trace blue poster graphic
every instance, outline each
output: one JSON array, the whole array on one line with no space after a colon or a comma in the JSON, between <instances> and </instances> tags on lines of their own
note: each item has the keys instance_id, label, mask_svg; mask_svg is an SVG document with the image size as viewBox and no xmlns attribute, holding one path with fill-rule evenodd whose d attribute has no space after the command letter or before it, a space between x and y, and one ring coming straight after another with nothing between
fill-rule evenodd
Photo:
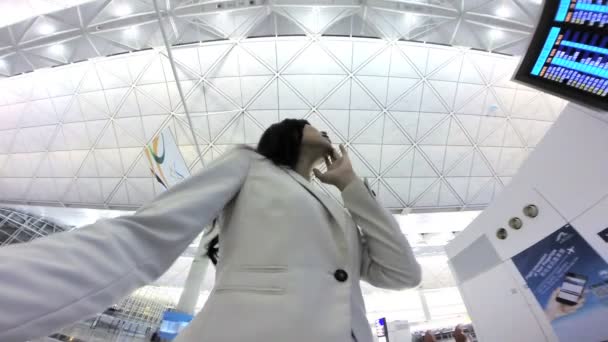
<instances>
[{"instance_id":1,"label":"blue poster graphic","mask_svg":"<svg viewBox=\"0 0 608 342\"><path fill-rule=\"evenodd\" d=\"M565 342L577 341L594 342L601 342L608 341L608 264L571 225L566 225L515 256L512 260L545 313L560 341Z\"/></svg>"}]
</instances>

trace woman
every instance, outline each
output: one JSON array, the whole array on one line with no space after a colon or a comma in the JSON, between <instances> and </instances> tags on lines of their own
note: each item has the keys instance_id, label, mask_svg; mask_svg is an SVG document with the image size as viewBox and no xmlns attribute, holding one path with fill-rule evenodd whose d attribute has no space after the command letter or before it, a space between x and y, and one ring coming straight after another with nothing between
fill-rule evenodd
<instances>
[{"instance_id":1,"label":"woman","mask_svg":"<svg viewBox=\"0 0 608 342\"><path fill-rule=\"evenodd\" d=\"M133 216L104 220L70 233L59 234L23 245L0 248L0 342L15 342L46 335L63 326L103 310L138 287L151 282L164 272L208 223L220 215L219 257L215 286L204 308L175 341L182 342L290 341L295 342L328 341L372 341L359 282L361 277L377 287L396 289L414 287L420 282L421 272L410 247L394 218L378 204L364 184L354 173L346 150L341 146L341 155L334 151L328 138L303 120L285 120L272 126L263 134L256 151L243 148L232 151L200 173L170 189L142 208ZM342 193L346 210L314 188L309 181L313 172L322 182L336 186ZM329 169L324 174L314 167L324 159Z\"/></svg>"}]
</instances>

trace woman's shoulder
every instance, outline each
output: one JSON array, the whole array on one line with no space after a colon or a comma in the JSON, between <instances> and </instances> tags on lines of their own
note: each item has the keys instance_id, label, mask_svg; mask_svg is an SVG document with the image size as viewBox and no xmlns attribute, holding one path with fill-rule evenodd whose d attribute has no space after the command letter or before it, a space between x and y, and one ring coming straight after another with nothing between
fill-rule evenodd
<instances>
[{"instance_id":1,"label":"woman's shoulder","mask_svg":"<svg viewBox=\"0 0 608 342\"><path fill-rule=\"evenodd\" d=\"M260 154L253 148L247 145L239 145L235 147L228 150L222 157L223 159L235 161L245 162L249 164L258 161L263 160L266 158Z\"/></svg>"}]
</instances>

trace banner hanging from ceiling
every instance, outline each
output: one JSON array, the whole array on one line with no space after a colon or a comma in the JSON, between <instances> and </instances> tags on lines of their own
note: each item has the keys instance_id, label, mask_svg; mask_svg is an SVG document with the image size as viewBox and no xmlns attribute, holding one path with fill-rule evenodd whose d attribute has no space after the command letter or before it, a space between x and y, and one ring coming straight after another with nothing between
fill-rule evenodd
<instances>
[{"instance_id":1,"label":"banner hanging from ceiling","mask_svg":"<svg viewBox=\"0 0 608 342\"><path fill-rule=\"evenodd\" d=\"M167 127L146 146L144 153L149 163L150 170L158 183L165 189L167 189L188 177L190 173L177 145L169 128Z\"/></svg>"}]
</instances>

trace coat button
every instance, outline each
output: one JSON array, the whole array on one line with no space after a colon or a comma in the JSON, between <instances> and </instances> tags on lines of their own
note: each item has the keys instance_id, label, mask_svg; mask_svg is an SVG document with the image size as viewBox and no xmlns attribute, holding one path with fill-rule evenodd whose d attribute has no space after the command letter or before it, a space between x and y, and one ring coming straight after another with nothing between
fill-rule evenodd
<instances>
[{"instance_id":1,"label":"coat button","mask_svg":"<svg viewBox=\"0 0 608 342\"><path fill-rule=\"evenodd\" d=\"M345 282L348 278L348 274L345 270L341 269L339 269L335 271L334 276L337 281L341 282Z\"/></svg>"}]
</instances>

